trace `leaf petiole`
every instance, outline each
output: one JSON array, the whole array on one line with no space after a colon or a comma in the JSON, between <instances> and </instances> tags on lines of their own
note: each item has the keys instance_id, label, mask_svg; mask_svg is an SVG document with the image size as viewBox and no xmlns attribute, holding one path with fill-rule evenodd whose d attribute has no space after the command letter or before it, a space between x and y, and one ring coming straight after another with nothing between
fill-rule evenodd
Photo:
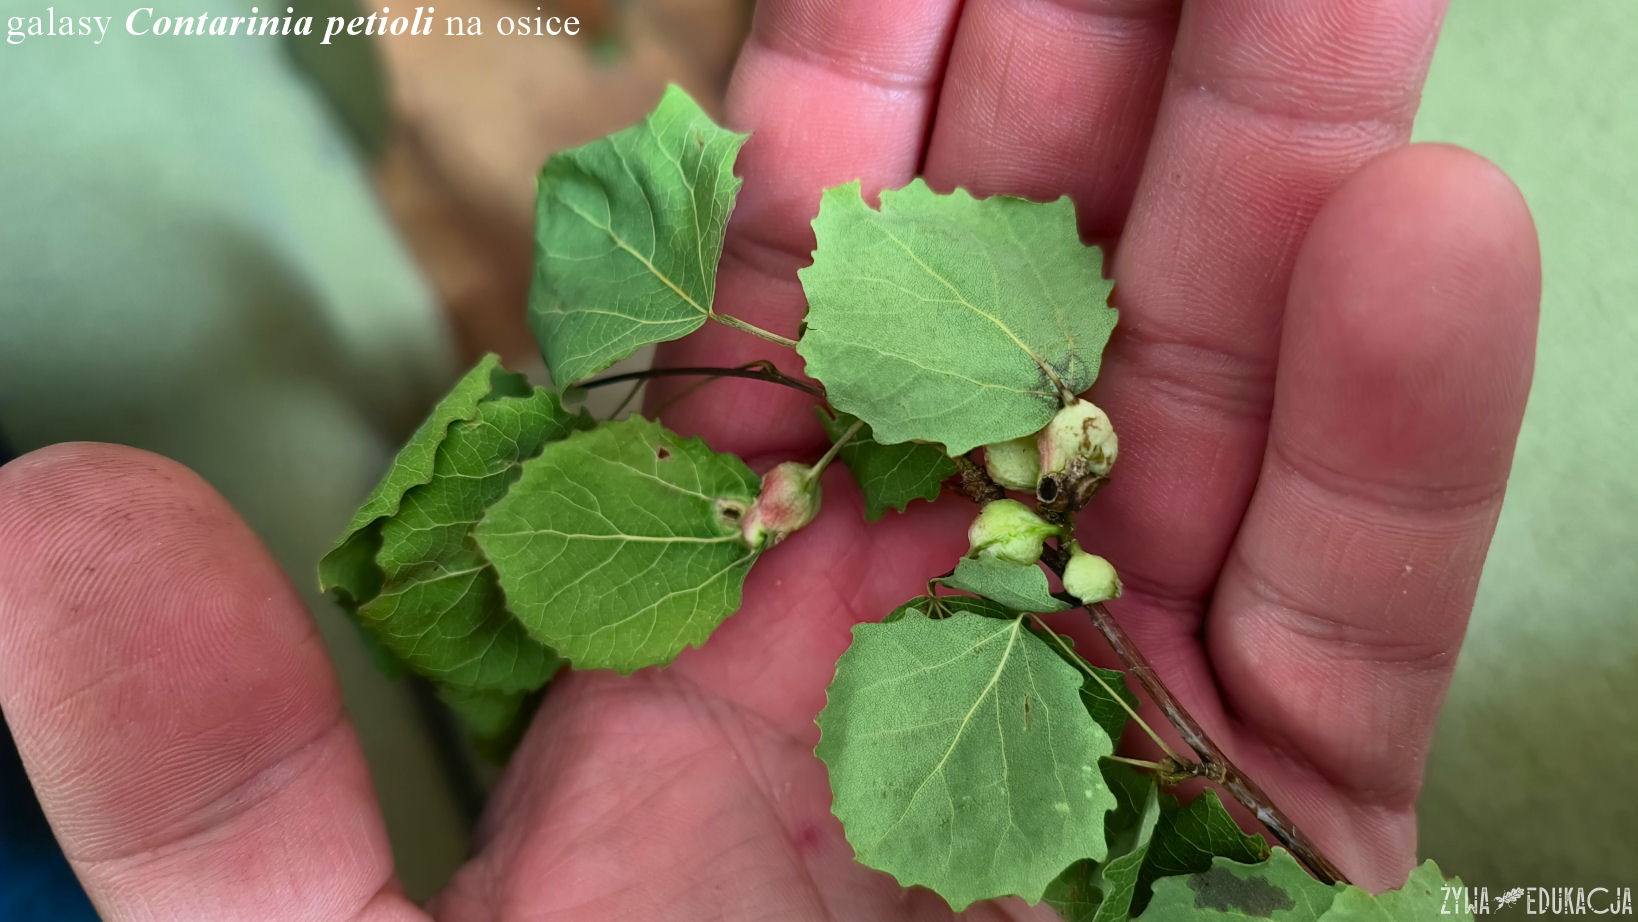
<instances>
[{"instance_id":1,"label":"leaf petiole","mask_svg":"<svg viewBox=\"0 0 1638 922\"><path fill-rule=\"evenodd\" d=\"M798 341L766 330L733 316L712 311L709 316L723 324L777 344L791 348L798 346Z\"/></svg>"},{"instance_id":2,"label":"leaf petiole","mask_svg":"<svg viewBox=\"0 0 1638 922\"><path fill-rule=\"evenodd\" d=\"M627 409L643 387L643 382L638 379L632 381L630 388L617 406L607 415L606 419L612 421L620 417L623 412Z\"/></svg>"},{"instance_id":3,"label":"leaf petiole","mask_svg":"<svg viewBox=\"0 0 1638 922\"><path fill-rule=\"evenodd\" d=\"M1124 697L1115 692L1101 676L1053 630L1036 614L1028 615L1071 660L1082 671L1097 682L1111 698L1116 701L1162 751L1167 757L1177 764L1187 764L1127 702Z\"/></svg>"},{"instance_id":4,"label":"leaf petiole","mask_svg":"<svg viewBox=\"0 0 1638 922\"><path fill-rule=\"evenodd\" d=\"M810 478L816 478L820 476L828 465L836 456L844 445L863 428L863 421L855 421L841 436L834 441L830 447L811 468Z\"/></svg>"},{"instance_id":5,"label":"leaf petiole","mask_svg":"<svg viewBox=\"0 0 1638 922\"><path fill-rule=\"evenodd\" d=\"M1104 759L1132 766L1155 774L1172 773L1176 771L1176 766L1172 764L1132 758L1116 755L1104 756Z\"/></svg>"}]
</instances>

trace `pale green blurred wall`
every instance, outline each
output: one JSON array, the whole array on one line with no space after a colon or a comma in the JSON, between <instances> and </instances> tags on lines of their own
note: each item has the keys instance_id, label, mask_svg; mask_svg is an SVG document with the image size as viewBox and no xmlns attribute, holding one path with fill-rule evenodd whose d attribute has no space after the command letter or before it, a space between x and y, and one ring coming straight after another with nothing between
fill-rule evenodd
<instances>
[{"instance_id":1,"label":"pale green blurred wall","mask_svg":"<svg viewBox=\"0 0 1638 922\"><path fill-rule=\"evenodd\" d=\"M1425 97L1416 137L1468 145L1503 166L1519 184L1536 217L1544 260L1544 295L1536 376L1504 509L1440 728L1421 805L1421 851L1471 883L1489 887L1638 884L1638 599L1638 0L1453 0Z\"/></svg>"},{"instance_id":2,"label":"pale green blurred wall","mask_svg":"<svg viewBox=\"0 0 1638 922\"><path fill-rule=\"evenodd\" d=\"M247 518L315 608L368 755L402 873L412 893L424 896L465 853L465 828L407 687L379 676L352 626L316 592L315 564L426 407L447 386L454 369L440 311L377 200L357 151L358 125L346 127L278 40L151 42L112 33L100 48L85 40L37 39L0 47L0 428L19 452L65 440L119 441L174 457L202 474ZM123 16L131 5L118 0L78 0L73 14ZM200 12L190 0L145 0L162 14ZM46 7L0 0L0 14L43 14Z\"/></svg>"}]
</instances>

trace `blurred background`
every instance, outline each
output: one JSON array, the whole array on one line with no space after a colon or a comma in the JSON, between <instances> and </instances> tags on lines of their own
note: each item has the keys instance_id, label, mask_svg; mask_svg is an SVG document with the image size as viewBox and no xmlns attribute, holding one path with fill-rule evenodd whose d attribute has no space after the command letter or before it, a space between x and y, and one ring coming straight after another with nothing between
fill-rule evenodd
<instances>
[{"instance_id":1,"label":"blurred background","mask_svg":"<svg viewBox=\"0 0 1638 922\"><path fill-rule=\"evenodd\" d=\"M462 16L576 14L588 27L581 39L459 38L215 41L35 40L0 47L0 458L66 439L124 442L181 459L216 485L263 536L315 608L372 765L405 884L416 898L434 893L459 861L485 778L419 689L380 676L349 624L315 589L314 566L407 433L467 360L493 350L521 371L539 367L522 315L531 267L534 175L547 155L636 121L674 81L714 108L749 20L751 0L463 0ZM1638 849L1638 463L1638 228L1637 9L1632 0L1453 0L1418 122L1417 138L1462 143L1500 163L1522 187L1540 226L1546 283L1536 381L1505 506L1435 748L1421 808L1422 850L1474 886L1633 885ZM65 878L7 747L0 740L0 919L91 918ZM132 4L80 0L73 15L126 15ZM353 0L305 2L301 13L344 15ZM0 15L42 15L30 0L0 0ZM198 15L194 6L148 0L160 14Z\"/></svg>"}]
</instances>

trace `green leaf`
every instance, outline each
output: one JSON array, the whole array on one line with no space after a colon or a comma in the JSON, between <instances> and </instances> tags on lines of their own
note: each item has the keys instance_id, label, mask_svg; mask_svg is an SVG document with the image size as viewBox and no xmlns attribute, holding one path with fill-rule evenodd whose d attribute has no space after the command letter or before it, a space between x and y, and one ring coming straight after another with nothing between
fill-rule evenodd
<instances>
[{"instance_id":1,"label":"green leaf","mask_svg":"<svg viewBox=\"0 0 1638 922\"><path fill-rule=\"evenodd\" d=\"M562 663L558 657L526 634L507 613L494 576L470 534L484 507L502 494L519 473L518 463L538 452L541 445L592 423L586 416L567 413L551 393L531 387L523 377L506 371L492 354L483 358L431 412L393 461L384 477L364 502L343 537L319 565L321 588L334 594L362 630L379 662L392 671L407 668L451 687L509 692L539 688Z\"/></svg>"},{"instance_id":2,"label":"green leaf","mask_svg":"<svg viewBox=\"0 0 1638 922\"><path fill-rule=\"evenodd\" d=\"M1447 887L1462 887L1460 879L1447 881L1435 863L1429 860L1411 872L1405 885L1399 889L1376 895L1354 886L1345 886L1337 896L1331 907L1321 918L1321 922L1421 922L1434 919L1473 920L1471 909L1463 901L1447 898Z\"/></svg>"},{"instance_id":3,"label":"green leaf","mask_svg":"<svg viewBox=\"0 0 1638 922\"><path fill-rule=\"evenodd\" d=\"M1219 920L1267 919L1276 922L1317 922L1335 900L1341 888L1320 883L1282 849L1274 849L1269 861L1254 865L1238 863L1216 857L1208 870L1186 876L1168 877L1155 881L1151 900L1139 919L1143 922L1215 922Z\"/></svg>"},{"instance_id":4,"label":"green leaf","mask_svg":"<svg viewBox=\"0 0 1638 922\"><path fill-rule=\"evenodd\" d=\"M526 730L540 696L539 692L501 692L472 690L437 684L434 689L440 701L449 709L481 755L496 763L504 762Z\"/></svg>"},{"instance_id":5,"label":"green leaf","mask_svg":"<svg viewBox=\"0 0 1638 922\"><path fill-rule=\"evenodd\" d=\"M1156 882L1150 903L1138 922L1211 922L1215 920L1269 919L1278 922L1424 922L1438 918L1473 919L1469 908L1447 898L1446 886L1461 887L1460 880L1447 881L1432 860L1413 870L1404 887L1376 895L1351 885L1325 885L1314 879L1284 850L1275 848L1268 860L1258 864L1244 864L1217 857L1209 870L1181 877L1166 877Z\"/></svg>"},{"instance_id":6,"label":"green leaf","mask_svg":"<svg viewBox=\"0 0 1638 922\"><path fill-rule=\"evenodd\" d=\"M875 440L868 426L864 426L839 450L840 457L858 483L865 503L867 521L877 521L890 508L903 512L908 503L915 499L936 500L943 481L957 472L954 461L938 446L912 442L887 445ZM858 419L848 414L838 413L834 418L822 408L815 408L821 423L833 442L842 437Z\"/></svg>"},{"instance_id":7,"label":"green leaf","mask_svg":"<svg viewBox=\"0 0 1638 922\"><path fill-rule=\"evenodd\" d=\"M432 479L436 451L453 421L474 418L479 403L493 392L498 382L510 377L493 354L485 355L432 410L398 453L385 475L360 506L343 535L319 563L320 591L336 593L346 607L356 606L373 597L380 587L380 575L373 562L380 538L370 528L377 520L396 513L405 492Z\"/></svg>"},{"instance_id":8,"label":"green leaf","mask_svg":"<svg viewBox=\"0 0 1638 922\"><path fill-rule=\"evenodd\" d=\"M1075 652L1073 639L1065 635L1053 634L1039 626L1029 625L1029 630L1046 643L1065 661L1085 676L1081 696L1089 715L1117 745L1139 701L1127 684L1124 672L1093 666ZM883 619L883 623L890 623L911 614L934 618L948 617L959 612L968 612L986 617L1010 620L1019 618L1020 612L987 598L948 595L917 597L896 608ZM1266 855L1266 850L1248 860L1259 860ZM1171 801L1175 809L1175 800L1168 797L1162 801ZM1085 675L1088 670L1097 676Z\"/></svg>"},{"instance_id":9,"label":"green leaf","mask_svg":"<svg viewBox=\"0 0 1638 922\"><path fill-rule=\"evenodd\" d=\"M1044 571L1035 564L1019 564L993 557L961 558L951 575L940 580L944 585L991 599L1016 611L1041 613L1065 610L1068 605L1052 596Z\"/></svg>"},{"instance_id":10,"label":"green leaf","mask_svg":"<svg viewBox=\"0 0 1638 922\"><path fill-rule=\"evenodd\" d=\"M882 192L880 211L868 207L857 182L826 190L814 225L817 241L813 265L799 272L810 306L799 348L809 374L824 383L830 404L867 421L880 442L891 444L912 440L943 444L952 455L1041 430L1061 406L1061 392L1081 393L1092 384L1117 313L1106 304L1111 283L1103 279L1101 252L1081 245L1070 200L1036 203L1005 196L976 199L961 189L949 195L934 194L919 178L903 189Z\"/></svg>"},{"instance_id":11,"label":"green leaf","mask_svg":"<svg viewBox=\"0 0 1638 922\"><path fill-rule=\"evenodd\" d=\"M991 600L970 596L928 596L924 595L904 603L884 617L882 623L890 623L911 614L932 618L941 618L962 612L972 613L987 617L1011 620L1017 618L1019 613Z\"/></svg>"},{"instance_id":12,"label":"green leaf","mask_svg":"<svg viewBox=\"0 0 1638 922\"><path fill-rule=\"evenodd\" d=\"M1125 673L1117 670L1087 665L1103 682L1087 676L1082 689L1082 699L1092 717L1117 744L1131 718L1128 709L1122 706L1121 700L1134 711L1137 706L1137 698L1127 685ZM1115 696L1109 694L1112 689Z\"/></svg>"},{"instance_id":13,"label":"green leaf","mask_svg":"<svg viewBox=\"0 0 1638 922\"><path fill-rule=\"evenodd\" d=\"M642 345L675 339L697 330L710 315L726 225L741 183L731 170L746 136L719 128L685 92L673 85L642 124L548 158L538 180L535 270L529 300L529 320L556 387L563 388L631 354Z\"/></svg>"},{"instance_id":14,"label":"green leaf","mask_svg":"<svg viewBox=\"0 0 1638 922\"><path fill-rule=\"evenodd\" d=\"M1142 911L1148 900L1154 881L1160 878L1208 871L1217 857L1244 864L1256 864L1269 858L1269 845L1262 837L1243 832L1224 806L1215 791L1207 788L1185 805L1168 795L1162 797L1162 813L1155 835L1155 842L1144 865L1133 910L1134 914Z\"/></svg>"},{"instance_id":15,"label":"green leaf","mask_svg":"<svg viewBox=\"0 0 1638 922\"><path fill-rule=\"evenodd\" d=\"M1080 703L1081 675L1016 619L1002 620L961 611L938 621L911 612L890 623L855 625L853 643L841 658L818 723L823 734L815 753L828 765L836 813L860 862L894 875L902 884L930 886L958 910L978 900L1012 894L1037 902L1058 871L1077 860L1105 856L1104 817L1116 802L1096 763L1113 745Z\"/></svg>"},{"instance_id":16,"label":"green leaf","mask_svg":"<svg viewBox=\"0 0 1638 922\"><path fill-rule=\"evenodd\" d=\"M347 534L320 563L321 587L334 593L370 639L381 661L410 669L446 685L507 692L539 688L560 665L559 657L528 636L506 611L495 578L470 533L485 507L503 494L519 473L519 463L537 453L542 445L592 423L588 417L568 413L550 393L503 369L492 354L481 360L434 409L410 439L355 516Z\"/></svg>"},{"instance_id":17,"label":"green leaf","mask_svg":"<svg viewBox=\"0 0 1638 922\"><path fill-rule=\"evenodd\" d=\"M492 506L476 530L479 545L494 565L511 609L532 635L581 668L607 668L624 673L670 661L686 647L702 643L719 623L739 607L742 583L757 553L741 537L739 523L758 495L759 479L735 456L712 452L700 439L684 439L647 420L633 416L551 444L523 467L523 475L508 494Z\"/></svg>"},{"instance_id":18,"label":"green leaf","mask_svg":"<svg viewBox=\"0 0 1638 922\"><path fill-rule=\"evenodd\" d=\"M593 424L588 416L568 413L551 392L522 385L527 396L493 398L478 405L474 418L454 422L436 451L431 479L403 494L397 513L380 523L380 546L374 558L383 575L383 589L358 609L359 620L399 660L421 674L448 685L504 692L526 691L540 687L562 663L558 656L530 636L508 611L496 575L472 536L474 527L489 506L504 496L521 472L522 463L538 454L545 445Z\"/></svg>"},{"instance_id":19,"label":"green leaf","mask_svg":"<svg viewBox=\"0 0 1638 922\"><path fill-rule=\"evenodd\" d=\"M1067 922L1117 922L1128 919L1140 875L1160 814L1160 795L1153 777L1124 765L1104 764L1103 774L1117 798L1117 807L1107 821L1108 858L1102 863L1084 860L1071 865L1048 887L1044 899Z\"/></svg>"}]
</instances>

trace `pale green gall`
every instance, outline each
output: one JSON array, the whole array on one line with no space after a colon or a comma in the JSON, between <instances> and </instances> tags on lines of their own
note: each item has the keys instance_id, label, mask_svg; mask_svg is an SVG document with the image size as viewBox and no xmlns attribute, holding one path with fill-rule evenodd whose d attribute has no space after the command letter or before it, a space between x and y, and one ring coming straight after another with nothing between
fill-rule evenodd
<instances>
[{"instance_id":1,"label":"pale green gall","mask_svg":"<svg viewBox=\"0 0 1638 922\"><path fill-rule=\"evenodd\" d=\"M1004 488L1022 491L1034 492L1040 479L1040 455L1036 437L1032 435L984 446L984 457L986 470L992 480Z\"/></svg>"},{"instance_id":2,"label":"pale green gall","mask_svg":"<svg viewBox=\"0 0 1638 922\"><path fill-rule=\"evenodd\" d=\"M1062 583L1065 590L1086 605L1096 604L1119 596L1122 588L1118 575L1110 562L1100 556L1083 552L1078 547L1073 549L1062 576Z\"/></svg>"},{"instance_id":3,"label":"pale green gall","mask_svg":"<svg viewBox=\"0 0 1638 922\"><path fill-rule=\"evenodd\" d=\"M1058 534L1058 529L1042 519L1025 504L1012 499L1001 499L986 504L969 528L970 555L978 557L988 556L1023 565L1033 564L1041 557L1044 539Z\"/></svg>"},{"instance_id":4,"label":"pale green gall","mask_svg":"<svg viewBox=\"0 0 1638 922\"><path fill-rule=\"evenodd\" d=\"M1075 403L1060 410L1038 437L1041 473L1048 475L1064 473L1074 467L1084 467L1084 474L1097 478L1107 478L1118 454L1118 440L1108 416L1096 405L1084 399L1078 399Z\"/></svg>"}]
</instances>

